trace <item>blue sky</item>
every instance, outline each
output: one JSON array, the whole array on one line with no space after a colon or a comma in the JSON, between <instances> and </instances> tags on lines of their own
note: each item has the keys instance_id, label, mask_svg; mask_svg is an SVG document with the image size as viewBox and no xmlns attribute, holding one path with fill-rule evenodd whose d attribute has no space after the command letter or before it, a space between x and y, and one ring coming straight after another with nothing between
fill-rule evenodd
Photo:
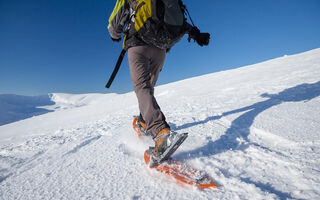
<instances>
[{"instance_id":1,"label":"blue sky","mask_svg":"<svg viewBox=\"0 0 320 200\"><path fill-rule=\"evenodd\" d=\"M35 95L55 92L74 93L85 93L98 92L102 93L115 92L120 93L132 91L127 60L126 57L110 90L104 88L107 80L111 74L121 49L121 44L112 42L107 31L107 21L116 1L112 0L0 0L0 94L9 93L28 95ZM158 85L218 71L230 69L256 63L285 55L295 54L320 47L320 0L204 0L200 1L190 0L184 0L195 23L201 31L210 33L212 38L209 47L198 47L195 42L188 43L186 37L170 51L167 57L164 68L160 75Z\"/></svg>"}]
</instances>

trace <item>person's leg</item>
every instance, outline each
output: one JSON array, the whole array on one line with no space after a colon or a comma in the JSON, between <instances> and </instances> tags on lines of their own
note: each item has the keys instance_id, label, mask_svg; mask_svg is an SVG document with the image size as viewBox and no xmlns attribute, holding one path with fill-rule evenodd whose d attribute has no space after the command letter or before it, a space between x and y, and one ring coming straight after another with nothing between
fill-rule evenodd
<instances>
[{"instance_id":1,"label":"person's leg","mask_svg":"<svg viewBox=\"0 0 320 200\"><path fill-rule=\"evenodd\" d=\"M131 79L138 100L140 112L145 122L146 122L147 130L154 138L162 129L169 127L165 120L165 117L162 112L154 96L154 86L158 77L159 72L160 72L164 62L166 51L154 47L144 46L138 46L136 47L132 47L128 49L128 56Z\"/></svg>"},{"instance_id":2,"label":"person's leg","mask_svg":"<svg viewBox=\"0 0 320 200\"><path fill-rule=\"evenodd\" d=\"M152 89L152 95L154 95L154 88L158 79L159 74L161 71L164 64L165 56L160 56L157 54L153 55L151 55L152 59L150 61L150 81ZM140 112L139 118L140 116L140 121L145 124L145 122L141 113ZM157 51L153 51L156 53L157 53Z\"/></svg>"},{"instance_id":3,"label":"person's leg","mask_svg":"<svg viewBox=\"0 0 320 200\"><path fill-rule=\"evenodd\" d=\"M159 74L161 71L164 64L166 54L164 50L161 50L161 54L160 54L156 51L150 52L153 53L152 58L150 61L150 72L151 77L150 81L152 88L154 88L158 79Z\"/></svg>"}]
</instances>

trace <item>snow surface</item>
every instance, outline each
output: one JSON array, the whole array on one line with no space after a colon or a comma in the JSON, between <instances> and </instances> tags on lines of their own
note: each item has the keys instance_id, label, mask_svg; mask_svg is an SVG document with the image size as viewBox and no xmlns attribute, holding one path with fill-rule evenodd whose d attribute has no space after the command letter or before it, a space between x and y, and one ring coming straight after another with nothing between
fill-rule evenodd
<instances>
[{"instance_id":1,"label":"snow surface","mask_svg":"<svg viewBox=\"0 0 320 200\"><path fill-rule=\"evenodd\" d=\"M181 160L195 168L205 170L214 178L220 188L201 191L190 186L180 185L170 178L147 168L143 160L143 151L153 144L151 139L139 140L131 127L132 116L139 113L135 93L120 94L83 94L79 95L63 94L52 94L52 99L56 104L44 108L56 111L0 126L0 199L233 199L320 199L320 48L300 54L282 57L261 63L228 71L224 71L156 87L156 97L172 128L179 132L189 132L189 137L174 155L175 159Z\"/></svg>"},{"instance_id":2,"label":"snow surface","mask_svg":"<svg viewBox=\"0 0 320 200\"><path fill-rule=\"evenodd\" d=\"M44 114L51 111L43 108L41 108L41 106L52 105L56 103L51 100L50 95L34 96L25 96L10 94L0 94L0 126L6 124L31 117L39 115Z\"/></svg>"}]
</instances>

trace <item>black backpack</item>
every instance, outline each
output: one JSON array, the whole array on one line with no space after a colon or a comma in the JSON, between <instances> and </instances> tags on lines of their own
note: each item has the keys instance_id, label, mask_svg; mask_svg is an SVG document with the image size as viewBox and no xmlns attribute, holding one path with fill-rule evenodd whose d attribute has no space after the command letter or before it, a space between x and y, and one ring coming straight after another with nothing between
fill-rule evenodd
<instances>
[{"instance_id":1,"label":"black backpack","mask_svg":"<svg viewBox=\"0 0 320 200\"><path fill-rule=\"evenodd\" d=\"M106 88L110 87L119 69L124 56L126 52L125 43L127 36L131 34L136 34L146 43L158 47L158 48L168 50L175 44L183 37L187 30L187 25L185 15L185 10L189 16L192 23L193 23L191 18L187 10L183 4L181 0L121 0L120 5L122 3L131 11L124 14L120 23L127 20L125 30L123 31L125 35L123 43L123 48L117 62L112 74L109 79L108 83L106 84Z\"/></svg>"},{"instance_id":2,"label":"black backpack","mask_svg":"<svg viewBox=\"0 0 320 200\"><path fill-rule=\"evenodd\" d=\"M131 4L130 25L127 27L131 29L134 28L134 31L145 43L153 45L161 49L169 49L181 39L184 35L186 31L186 19L184 14L185 10L181 0L132 0L128 2Z\"/></svg>"}]
</instances>

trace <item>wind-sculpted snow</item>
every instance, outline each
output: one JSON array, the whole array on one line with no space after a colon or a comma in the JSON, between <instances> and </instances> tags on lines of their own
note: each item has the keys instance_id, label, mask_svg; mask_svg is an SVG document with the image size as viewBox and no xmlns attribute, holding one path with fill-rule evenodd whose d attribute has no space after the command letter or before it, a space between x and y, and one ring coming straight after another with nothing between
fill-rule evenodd
<instances>
[{"instance_id":1,"label":"wind-sculpted snow","mask_svg":"<svg viewBox=\"0 0 320 200\"><path fill-rule=\"evenodd\" d=\"M55 104L45 107L56 111L5 125L0 127L0 199L224 199L320 199L320 84L320 48L300 54L282 57L254 65L193 78L157 87L155 91L157 99L172 129L181 132L188 132L189 136L174 155L175 159L182 161L195 168L203 170L213 177L218 185L218 189L198 190L189 186L178 184L173 180L146 167L143 160L143 152L154 143L151 138L139 139L131 127L132 116L138 114L137 100L133 92L121 95L113 94L52 94Z\"/></svg>"}]
</instances>

